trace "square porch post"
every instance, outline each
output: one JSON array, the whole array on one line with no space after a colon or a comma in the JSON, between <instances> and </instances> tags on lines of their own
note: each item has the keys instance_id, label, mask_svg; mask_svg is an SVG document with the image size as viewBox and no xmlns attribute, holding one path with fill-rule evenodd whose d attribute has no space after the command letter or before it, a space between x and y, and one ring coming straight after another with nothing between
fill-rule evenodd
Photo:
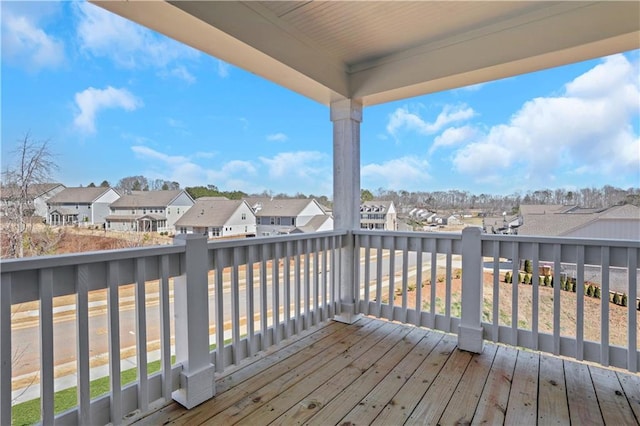
<instances>
[{"instance_id":1,"label":"square porch post","mask_svg":"<svg viewBox=\"0 0 640 426\"><path fill-rule=\"evenodd\" d=\"M477 227L468 227L462 230L462 285L461 318L458 333L458 349L476 353L482 353L484 344L482 323L483 291L483 267L481 229Z\"/></svg>"},{"instance_id":2,"label":"square porch post","mask_svg":"<svg viewBox=\"0 0 640 426\"><path fill-rule=\"evenodd\" d=\"M359 229L360 225L360 124L362 120L362 104L352 99L341 99L331 103L330 110L330 117L333 124L333 197L334 229L339 230L345 230L350 231ZM339 294L339 305L337 313L334 319L341 322L352 323L359 319L355 298L357 290L355 279L354 251L353 238L349 234L347 246L341 249L340 255Z\"/></svg>"},{"instance_id":3,"label":"square porch post","mask_svg":"<svg viewBox=\"0 0 640 426\"><path fill-rule=\"evenodd\" d=\"M186 408L190 409L211 398L215 395L214 365L210 361L209 344L208 291L208 271L207 238L201 235L187 234L179 234L174 240L174 244L181 244L186 245L185 258L185 273L174 280L175 335L176 362L182 364L182 370L180 374L180 388L172 393L172 398ZM216 330L218 334L224 331Z\"/></svg>"}]
</instances>

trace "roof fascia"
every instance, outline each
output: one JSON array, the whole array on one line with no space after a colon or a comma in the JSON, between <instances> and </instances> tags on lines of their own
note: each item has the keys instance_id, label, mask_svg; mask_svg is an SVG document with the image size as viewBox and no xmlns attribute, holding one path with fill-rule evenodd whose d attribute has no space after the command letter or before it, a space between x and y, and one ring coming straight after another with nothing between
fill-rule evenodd
<instances>
[{"instance_id":1,"label":"roof fascia","mask_svg":"<svg viewBox=\"0 0 640 426\"><path fill-rule=\"evenodd\" d=\"M563 2L556 6L535 11L486 27L395 54L378 60L351 67L350 81L353 98L362 100L363 105L367 106L419 95L503 78L640 48L640 2L603 2L597 3ZM532 42L532 34L536 34L535 43Z\"/></svg>"}]
</instances>

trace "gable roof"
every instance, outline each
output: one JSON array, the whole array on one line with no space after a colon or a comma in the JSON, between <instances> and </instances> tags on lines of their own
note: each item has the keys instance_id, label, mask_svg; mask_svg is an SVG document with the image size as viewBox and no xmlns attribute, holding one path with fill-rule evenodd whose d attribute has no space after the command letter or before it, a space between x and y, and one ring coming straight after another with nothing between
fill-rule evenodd
<instances>
[{"instance_id":1,"label":"gable roof","mask_svg":"<svg viewBox=\"0 0 640 426\"><path fill-rule=\"evenodd\" d=\"M244 204L246 204L244 200L207 200L197 199L194 204L181 218L176 221L175 226L190 227L222 227L238 209ZM249 212L252 209L248 208Z\"/></svg>"},{"instance_id":2,"label":"gable roof","mask_svg":"<svg viewBox=\"0 0 640 426\"><path fill-rule=\"evenodd\" d=\"M107 192L114 189L111 188L97 187L74 187L70 188L65 188L57 194L49 199L48 204L78 203L92 203Z\"/></svg>"},{"instance_id":3,"label":"gable roof","mask_svg":"<svg viewBox=\"0 0 640 426\"><path fill-rule=\"evenodd\" d=\"M60 186L65 187L60 183L36 183L28 186L27 190L28 196L32 198L36 198L40 196L45 194L53 189ZM3 199L7 199L16 198L19 193L19 188L13 184L8 186L4 185L0 189L0 197Z\"/></svg>"},{"instance_id":4,"label":"gable roof","mask_svg":"<svg viewBox=\"0 0 640 426\"><path fill-rule=\"evenodd\" d=\"M132 208L155 207L165 207L171 204L171 202L183 193L188 194L183 190L162 190L158 191L133 191L129 194L124 194L117 200L111 204L112 207L119 208Z\"/></svg>"},{"instance_id":5,"label":"gable roof","mask_svg":"<svg viewBox=\"0 0 640 426\"><path fill-rule=\"evenodd\" d=\"M377 201L368 201L361 203L360 208L360 212L374 212L387 213L393 205L393 201L383 200Z\"/></svg>"},{"instance_id":6,"label":"gable roof","mask_svg":"<svg viewBox=\"0 0 640 426\"><path fill-rule=\"evenodd\" d=\"M297 217L310 203L315 203L321 211L325 212L321 205L314 199L273 199L266 197L249 197L244 199L252 209L257 217L284 217Z\"/></svg>"},{"instance_id":7,"label":"gable roof","mask_svg":"<svg viewBox=\"0 0 640 426\"><path fill-rule=\"evenodd\" d=\"M309 220L305 225L296 227L296 230L306 233L315 232L319 229L328 221L332 219L331 216L325 215L316 215Z\"/></svg>"}]
</instances>

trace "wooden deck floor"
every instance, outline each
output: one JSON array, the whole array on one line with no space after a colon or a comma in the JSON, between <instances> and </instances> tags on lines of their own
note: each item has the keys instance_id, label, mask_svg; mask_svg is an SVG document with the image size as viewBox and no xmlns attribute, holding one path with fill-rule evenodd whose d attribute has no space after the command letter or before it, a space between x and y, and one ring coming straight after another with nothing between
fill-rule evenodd
<instances>
[{"instance_id":1,"label":"wooden deck floor","mask_svg":"<svg viewBox=\"0 0 640 426\"><path fill-rule=\"evenodd\" d=\"M217 396L189 412L174 402L139 420L135 424L221 425L236 424L251 425L284 424L341 425L458 424L477 423L500 424L590 424L635 425L640 421L640 376L499 345L487 344L481 356L456 350L456 337L420 328L364 318L352 325L331 322L295 340L287 341L239 366L232 368L217 380Z\"/></svg>"}]
</instances>

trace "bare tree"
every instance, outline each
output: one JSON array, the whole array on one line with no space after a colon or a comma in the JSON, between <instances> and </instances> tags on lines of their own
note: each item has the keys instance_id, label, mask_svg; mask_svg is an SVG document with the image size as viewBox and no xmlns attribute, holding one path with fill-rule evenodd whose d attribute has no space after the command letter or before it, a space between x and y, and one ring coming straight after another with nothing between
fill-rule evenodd
<instances>
[{"instance_id":1,"label":"bare tree","mask_svg":"<svg viewBox=\"0 0 640 426\"><path fill-rule=\"evenodd\" d=\"M28 132L22 139L18 141L18 145L12 154L15 158L11 164L3 173L3 200L2 229L6 243L4 255L10 257L25 257L25 245L34 241L33 237L34 195L32 189L35 185L50 181L52 173L57 167L49 147L49 140L41 141L34 141Z\"/></svg>"}]
</instances>

